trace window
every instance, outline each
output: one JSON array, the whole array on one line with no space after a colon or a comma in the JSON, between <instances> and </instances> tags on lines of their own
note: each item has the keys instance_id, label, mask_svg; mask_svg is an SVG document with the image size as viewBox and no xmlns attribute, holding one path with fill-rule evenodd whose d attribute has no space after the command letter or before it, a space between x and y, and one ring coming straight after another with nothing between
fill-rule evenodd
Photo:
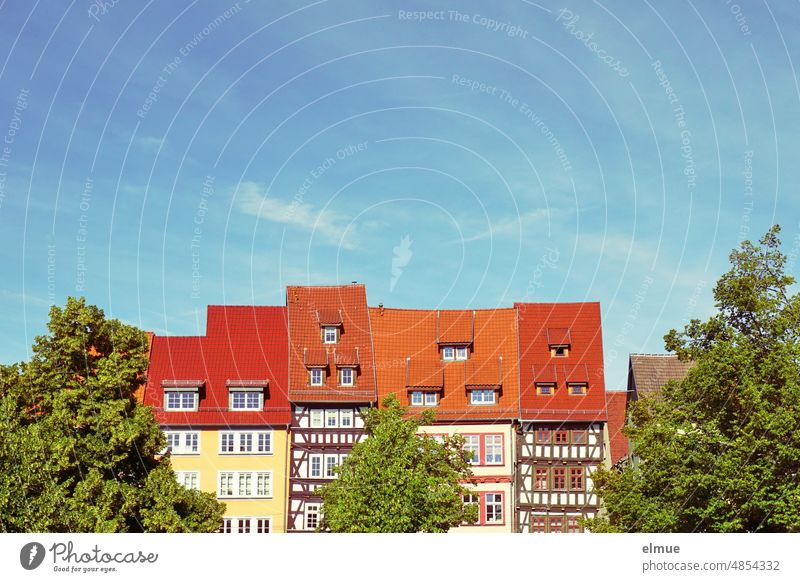
<instances>
[{"instance_id":1,"label":"window","mask_svg":"<svg viewBox=\"0 0 800 582\"><path fill-rule=\"evenodd\" d=\"M353 410L345 409L340 410L340 426L343 428L351 428L353 425Z\"/></svg>"},{"instance_id":2,"label":"window","mask_svg":"<svg viewBox=\"0 0 800 582\"><path fill-rule=\"evenodd\" d=\"M570 490L575 491L584 491L584 467L573 467L569 469L570 481Z\"/></svg>"},{"instance_id":3,"label":"window","mask_svg":"<svg viewBox=\"0 0 800 582\"><path fill-rule=\"evenodd\" d=\"M259 410L263 409L263 389L230 389L229 394L229 406L230 410Z\"/></svg>"},{"instance_id":4,"label":"window","mask_svg":"<svg viewBox=\"0 0 800 582\"><path fill-rule=\"evenodd\" d=\"M472 464L479 464L480 460L480 435L464 435L464 450L470 453L469 462Z\"/></svg>"},{"instance_id":5,"label":"window","mask_svg":"<svg viewBox=\"0 0 800 582\"><path fill-rule=\"evenodd\" d=\"M410 393L410 404L413 406L423 406L423 392L419 391L414 391Z\"/></svg>"},{"instance_id":6,"label":"window","mask_svg":"<svg viewBox=\"0 0 800 582\"><path fill-rule=\"evenodd\" d=\"M577 516L567 516L567 533L579 533L583 532L583 528L579 524Z\"/></svg>"},{"instance_id":7,"label":"window","mask_svg":"<svg viewBox=\"0 0 800 582\"><path fill-rule=\"evenodd\" d=\"M468 358L468 351L467 347L456 347L455 350L455 360L467 360Z\"/></svg>"},{"instance_id":8,"label":"window","mask_svg":"<svg viewBox=\"0 0 800 582\"><path fill-rule=\"evenodd\" d=\"M258 533L256 534L270 533L271 525L271 518L267 517L232 517L223 519L223 523L218 531L221 533L248 533Z\"/></svg>"},{"instance_id":9,"label":"window","mask_svg":"<svg viewBox=\"0 0 800 582\"><path fill-rule=\"evenodd\" d=\"M569 431L565 430L558 430L554 432L554 444L569 444Z\"/></svg>"},{"instance_id":10,"label":"window","mask_svg":"<svg viewBox=\"0 0 800 582\"><path fill-rule=\"evenodd\" d=\"M192 471L176 471L176 476L178 483L187 489L199 490L199 473Z\"/></svg>"},{"instance_id":11,"label":"window","mask_svg":"<svg viewBox=\"0 0 800 582\"><path fill-rule=\"evenodd\" d=\"M324 376L322 368L312 368L310 371L310 386L322 386L324 382Z\"/></svg>"},{"instance_id":12,"label":"window","mask_svg":"<svg viewBox=\"0 0 800 582\"><path fill-rule=\"evenodd\" d=\"M305 530L316 530L319 523L320 504L305 504Z\"/></svg>"},{"instance_id":13,"label":"window","mask_svg":"<svg viewBox=\"0 0 800 582\"><path fill-rule=\"evenodd\" d=\"M534 469L534 489L539 491L548 490L548 469L545 467L538 467Z\"/></svg>"},{"instance_id":14,"label":"window","mask_svg":"<svg viewBox=\"0 0 800 582\"><path fill-rule=\"evenodd\" d=\"M455 360L455 348L451 346L444 346L442 349L442 359L447 361L451 361Z\"/></svg>"},{"instance_id":15,"label":"window","mask_svg":"<svg viewBox=\"0 0 800 582\"><path fill-rule=\"evenodd\" d=\"M580 430L572 430L572 440L573 444L586 444L587 440L587 436L586 431Z\"/></svg>"},{"instance_id":16,"label":"window","mask_svg":"<svg viewBox=\"0 0 800 582\"><path fill-rule=\"evenodd\" d=\"M471 404L495 404L495 391L491 389L481 389L477 390L471 390Z\"/></svg>"},{"instance_id":17,"label":"window","mask_svg":"<svg viewBox=\"0 0 800 582\"><path fill-rule=\"evenodd\" d=\"M338 463L338 459L337 455L325 455L325 478L336 478L335 468Z\"/></svg>"},{"instance_id":18,"label":"window","mask_svg":"<svg viewBox=\"0 0 800 582\"><path fill-rule=\"evenodd\" d=\"M564 533L563 530L564 519L561 517L550 517L549 524L549 533Z\"/></svg>"},{"instance_id":19,"label":"window","mask_svg":"<svg viewBox=\"0 0 800 582\"><path fill-rule=\"evenodd\" d=\"M181 454L195 454L199 453L199 432L167 431L165 433L167 441L167 447L174 455Z\"/></svg>"},{"instance_id":20,"label":"window","mask_svg":"<svg viewBox=\"0 0 800 582\"><path fill-rule=\"evenodd\" d=\"M323 428L323 409L310 409L310 424L312 428Z\"/></svg>"},{"instance_id":21,"label":"window","mask_svg":"<svg viewBox=\"0 0 800 582\"><path fill-rule=\"evenodd\" d=\"M181 410L185 410L196 411L198 407L198 393L196 389L194 390L183 390L179 391L175 390L165 390L165 399L164 407L166 411Z\"/></svg>"},{"instance_id":22,"label":"window","mask_svg":"<svg viewBox=\"0 0 800 582\"><path fill-rule=\"evenodd\" d=\"M478 507L478 511L476 513L476 517L474 521L465 523L472 524L478 524L480 520L479 495L475 494L468 494L463 497L464 505L467 506L473 506Z\"/></svg>"},{"instance_id":23,"label":"window","mask_svg":"<svg viewBox=\"0 0 800 582\"><path fill-rule=\"evenodd\" d=\"M334 428L338 426L338 409L328 409L325 411L326 415L326 419L325 426L329 428Z\"/></svg>"},{"instance_id":24,"label":"window","mask_svg":"<svg viewBox=\"0 0 800 582\"><path fill-rule=\"evenodd\" d=\"M322 478L322 465L323 455L310 455L310 463L309 478Z\"/></svg>"},{"instance_id":25,"label":"window","mask_svg":"<svg viewBox=\"0 0 800 582\"><path fill-rule=\"evenodd\" d=\"M567 490L566 477L566 468L557 467L552 469L552 486L553 490Z\"/></svg>"},{"instance_id":26,"label":"window","mask_svg":"<svg viewBox=\"0 0 800 582\"><path fill-rule=\"evenodd\" d=\"M485 435L484 440L484 458L485 464L502 464L503 460L503 450L502 452L503 439L502 435Z\"/></svg>"},{"instance_id":27,"label":"window","mask_svg":"<svg viewBox=\"0 0 800 582\"><path fill-rule=\"evenodd\" d=\"M354 386L354 372L353 368L342 368L340 371L340 384L343 386Z\"/></svg>"},{"instance_id":28,"label":"window","mask_svg":"<svg viewBox=\"0 0 800 582\"><path fill-rule=\"evenodd\" d=\"M568 383L568 393L571 395L585 395L587 392L587 385L584 383Z\"/></svg>"},{"instance_id":29,"label":"window","mask_svg":"<svg viewBox=\"0 0 800 582\"><path fill-rule=\"evenodd\" d=\"M502 506L503 504L502 500L503 496L502 493L485 493L485 519L486 523L503 523L503 510Z\"/></svg>"},{"instance_id":30,"label":"window","mask_svg":"<svg viewBox=\"0 0 800 582\"><path fill-rule=\"evenodd\" d=\"M568 357L570 348L569 345L561 345L551 344L550 349L551 357Z\"/></svg>"},{"instance_id":31,"label":"window","mask_svg":"<svg viewBox=\"0 0 800 582\"><path fill-rule=\"evenodd\" d=\"M537 444L550 444L550 429L546 428L540 428L536 430L536 440L535 438Z\"/></svg>"},{"instance_id":32,"label":"window","mask_svg":"<svg viewBox=\"0 0 800 582\"><path fill-rule=\"evenodd\" d=\"M438 403L438 394L434 392L425 392L424 394L425 406L436 406Z\"/></svg>"},{"instance_id":33,"label":"window","mask_svg":"<svg viewBox=\"0 0 800 582\"><path fill-rule=\"evenodd\" d=\"M556 387L554 383L536 383L536 391L537 395L542 395L549 396L554 394Z\"/></svg>"},{"instance_id":34,"label":"window","mask_svg":"<svg viewBox=\"0 0 800 582\"><path fill-rule=\"evenodd\" d=\"M323 328L323 339L324 343L329 344L334 344L338 342L338 328L334 326L327 326Z\"/></svg>"},{"instance_id":35,"label":"window","mask_svg":"<svg viewBox=\"0 0 800 582\"><path fill-rule=\"evenodd\" d=\"M268 454L272 453L271 445L272 443L272 435L271 431L256 431L252 432L248 431L244 432L236 431L223 431L219 433L220 435L220 446L219 450L221 454Z\"/></svg>"},{"instance_id":36,"label":"window","mask_svg":"<svg viewBox=\"0 0 800 582\"><path fill-rule=\"evenodd\" d=\"M271 497L271 472L258 471L250 472L227 471L218 473L218 497L222 498L229 497L240 497L263 498Z\"/></svg>"},{"instance_id":37,"label":"window","mask_svg":"<svg viewBox=\"0 0 800 582\"><path fill-rule=\"evenodd\" d=\"M531 519L531 533L546 533L547 522L547 518L543 516L533 516Z\"/></svg>"}]
</instances>

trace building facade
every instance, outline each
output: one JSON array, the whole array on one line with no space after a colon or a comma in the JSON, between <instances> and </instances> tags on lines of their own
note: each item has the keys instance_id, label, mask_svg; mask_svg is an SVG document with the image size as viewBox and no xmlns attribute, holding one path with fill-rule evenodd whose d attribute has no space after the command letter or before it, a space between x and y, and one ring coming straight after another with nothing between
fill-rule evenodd
<instances>
[{"instance_id":1,"label":"building facade","mask_svg":"<svg viewBox=\"0 0 800 582\"><path fill-rule=\"evenodd\" d=\"M285 307L253 307L209 306L206 335L190 337L153 337L148 377L143 397L144 403L151 406L167 438L168 451L179 482L189 488L215 493L218 500L227 505L220 531L224 533L268 533L285 531L286 472L288 457L288 431L291 415L287 394L288 338Z\"/></svg>"},{"instance_id":2,"label":"building facade","mask_svg":"<svg viewBox=\"0 0 800 582\"><path fill-rule=\"evenodd\" d=\"M599 303L558 304L516 303L519 344L520 390L516 459L517 511L517 529L525 533L576 533L582 531L579 518L595 516L601 502L592 487L592 474L604 459L604 431L607 418Z\"/></svg>"},{"instance_id":3,"label":"building facade","mask_svg":"<svg viewBox=\"0 0 800 582\"><path fill-rule=\"evenodd\" d=\"M322 500L317 493L317 488L335 478L335 469L364 436L361 409L375 405L377 396L371 329L365 289L361 284L325 287L287 287L287 308L289 323L289 397L291 404L289 488L287 532L315 531L321 517Z\"/></svg>"}]
</instances>

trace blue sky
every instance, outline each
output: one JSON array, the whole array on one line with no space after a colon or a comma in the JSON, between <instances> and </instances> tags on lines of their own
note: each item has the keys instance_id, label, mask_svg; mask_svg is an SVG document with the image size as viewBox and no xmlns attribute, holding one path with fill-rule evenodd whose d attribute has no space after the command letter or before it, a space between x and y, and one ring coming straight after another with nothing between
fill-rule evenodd
<instances>
[{"instance_id":1,"label":"blue sky","mask_svg":"<svg viewBox=\"0 0 800 582\"><path fill-rule=\"evenodd\" d=\"M713 282L726 270L728 253L744 238L757 238L775 221L783 226L784 251L796 257L800 243L798 78L798 12L784 3L686 2L353 2L337 0L310 2L53 2L0 2L0 306L0 362L26 359L34 336L43 333L49 304L62 304L68 295L84 295L108 314L158 333L186 334L203 332L206 304L283 304L285 285L366 282L371 305L450 308L508 306L515 301L601 301L608 388L624 387L628 352L662 352L664 332L713 310Z\"/></svg>"}]
</instances>

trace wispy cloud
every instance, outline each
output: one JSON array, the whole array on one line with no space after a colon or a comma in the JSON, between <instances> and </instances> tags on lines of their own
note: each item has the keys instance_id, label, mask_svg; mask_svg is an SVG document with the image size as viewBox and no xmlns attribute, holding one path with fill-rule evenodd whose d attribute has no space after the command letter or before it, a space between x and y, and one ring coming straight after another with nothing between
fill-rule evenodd
<instances>
[{"instance_id":1,"label":"wispy cloud","mask_svg":"<svg viewBox=\"0 0 800 582\"><path fill-rule=\"evenodd\" d=\"M532 211L526 212L513 217L504 217L490 222L489 226L476 234L463 238L461 242L469 242L488 239L506 238L517 239L525 237L526 233L530 230L536 228L546 227L548 223L553 217L553 211L546 209L537 209Z\"/></svg>"},{"instance_id":2,"label":"wispy cloud","mask_svg":"<svg viewBox=\"0 0 800 582\"><path fill-rule=\"evenodd\" d=\"M297 199L288 202L266 195L263 185L255 182L243 182L237 188L236 195L238 208L244 213L272 222L302 229L319 236L325 243L351 250L357 247L357 237L356 226L346 214L328 209L319 211L309 204Z\"/></svg>"},{"instance_id":3,"label":"wispy cloud","mask_svg":"<svg viewBox=\"0 0 800 582\"><path fill-rule=\"evenodd\" d=\"M166 139L152 136L143 136L136 138L134 146L135 145L142 150L149 152L157 152L163 147Z\"/></svg>"}]
</instances>

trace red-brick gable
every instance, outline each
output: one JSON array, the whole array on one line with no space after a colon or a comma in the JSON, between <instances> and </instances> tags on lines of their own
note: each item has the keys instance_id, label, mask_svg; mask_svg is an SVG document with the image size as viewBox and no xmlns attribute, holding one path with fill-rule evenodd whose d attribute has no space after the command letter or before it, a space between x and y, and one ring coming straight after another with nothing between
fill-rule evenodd
<instances>
[{"instance_id":1,"label":"red-brick gable","mask_svg":"<svg viewBox=\"0 0 800 582\"><path fill-rule=\"evenodd\" d=\"M581 421L606 420L606 409L600 311L599 303L515 303L519 336L520 388L520 416L522 420L558 420ZM551 356L550 345L561 345L569 341L569 354L565 357ZM567 383L587 383L586 395L569 395ZM551 395L537 395L536 383L555 383L555 393Z\"/></svg>"},{"instance_id":2,"label":"red-brick gable","mask_svg":"<svg viewBox=\"0 0 800 582\"><path fill-rule=\"evenodd\" d=\"M144 403L153 406L159 423L163 425L219 426L264 424L273 425L289 424L291 415L287 396L288 374L288 338L285 307L227 306L208 306L207 335L174 337L156 336L152 339L151 354ZM201 381L203 385L200 391L199 410L195 412L165 412L162 385L187 381ZM228 383L247 385L254 382L267 384L263 411L228 411Z\"/></svg>"},{"instance_id":3,"label":"red-brick gable","mask_svg":"<svg viewBox=\"0 0 800 582\"><path fill-rule=\"evenodd\" d=\"M287 306L289 317L290 364L289 399L294 402L375 402L377 397L370 321L364 285L353 284L340 286L318 287L294 286L287 287ZM339 385L339 366L356 366L355 386L349 387ZM322 328L325 324L338 326L338 341L334 344L323 343ZM324 367L324 385L311 387L309 372L311 366Z\"/></svg>"}]
</instances>

